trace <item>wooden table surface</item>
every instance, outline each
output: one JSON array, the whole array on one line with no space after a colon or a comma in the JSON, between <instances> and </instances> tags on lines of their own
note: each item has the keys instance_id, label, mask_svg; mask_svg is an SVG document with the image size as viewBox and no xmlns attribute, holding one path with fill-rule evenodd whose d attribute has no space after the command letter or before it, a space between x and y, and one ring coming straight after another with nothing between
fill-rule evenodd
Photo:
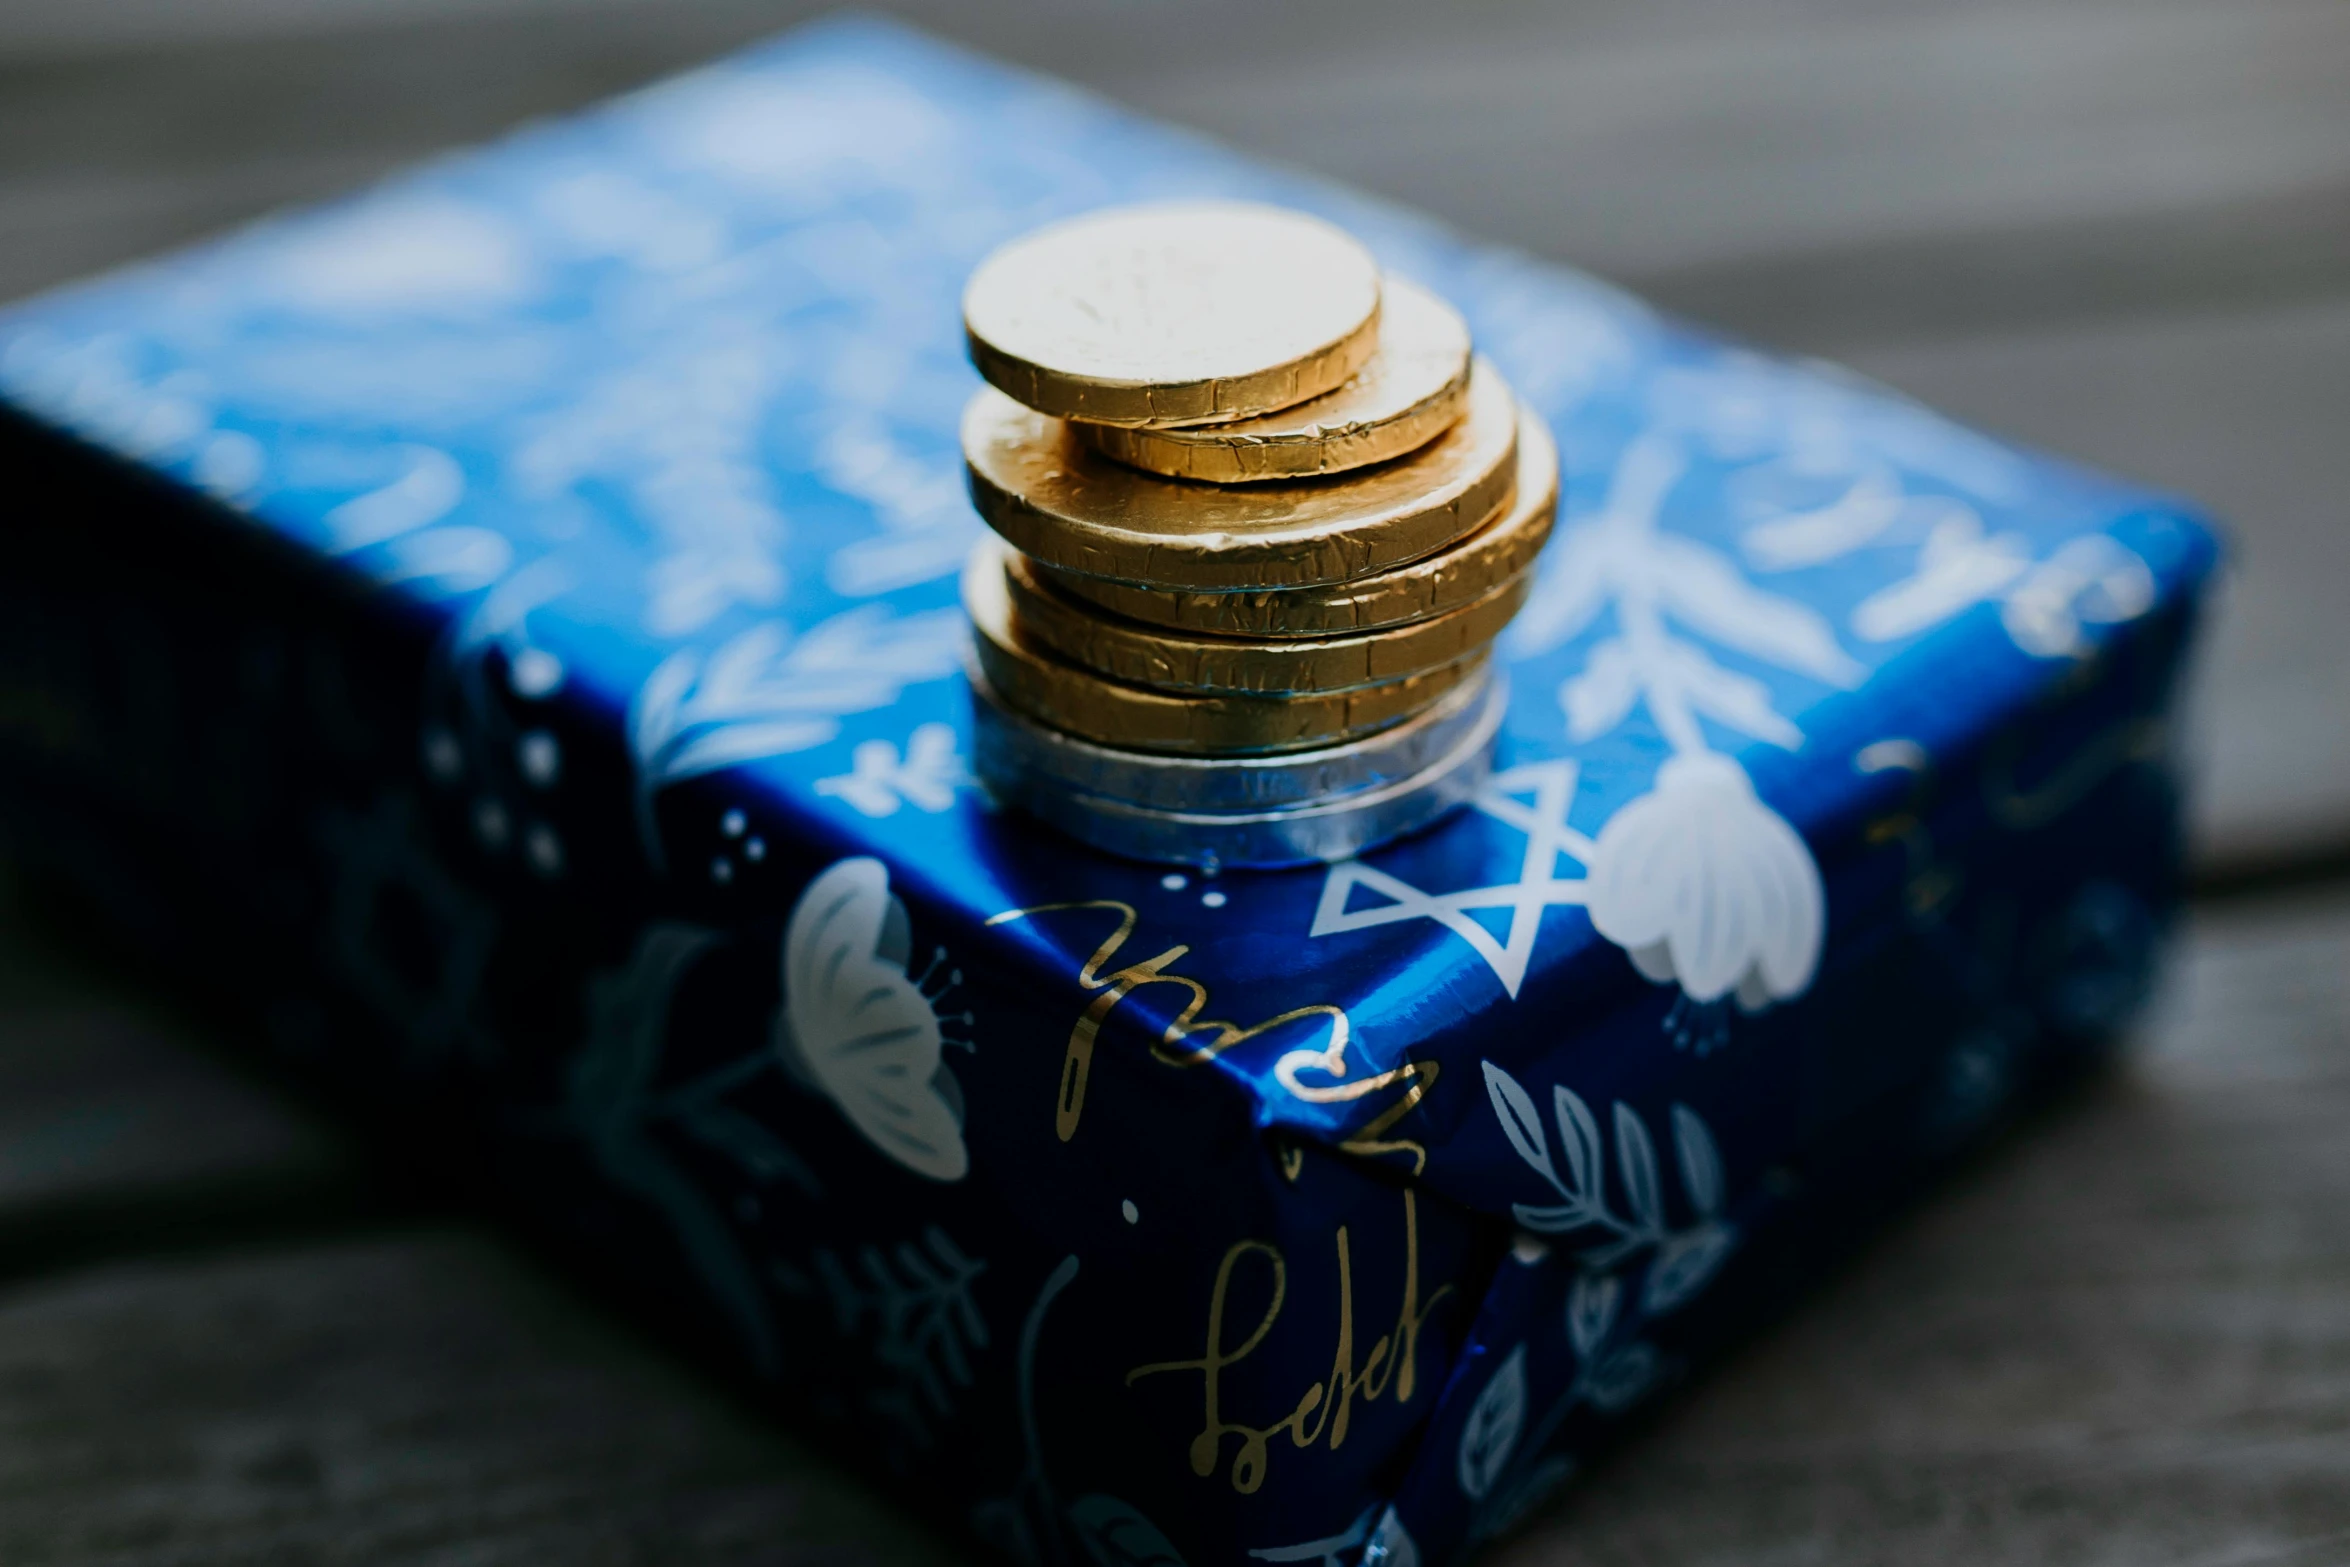
<instances>
[{"instance_id":1,"label":"wooden table surface","mask_svg":"<svg viewBox=\"0 0 2350 1567\"><path fill-rule=\"evenodd\" d=\"M1845 361L1985 426L2200 496L2235 525L2239 554L2199 681L2198 899L2158 1011L2126 1064L1989 1155L1491 1555L1495 1564L2304 1564L2350 1562L2350 535L2350 7L2333 0L2019 0L1604 0L1580 5L1384 0L930 0L906 12L942 32L1620 281L1738 334ZM0 898L0 1563L946 1562L945 1546L463 1215L421 1204L192 1025L9 895ZM71 278L644 81L784 25L793 8L715 0L0 0L0 299Z\"/></svg>"}]
</instances>

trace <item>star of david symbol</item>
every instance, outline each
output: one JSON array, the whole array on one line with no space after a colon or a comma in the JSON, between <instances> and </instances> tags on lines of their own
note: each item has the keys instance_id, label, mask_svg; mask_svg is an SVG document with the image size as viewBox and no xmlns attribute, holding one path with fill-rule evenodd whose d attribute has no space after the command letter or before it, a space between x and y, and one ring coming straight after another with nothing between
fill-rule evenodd
<instances>
[{"instance_id":1,"label":"star of david symbol","mask_svg":"<svg viewBox=\"0 0 2350 1567\"><path fill-rule=\"evenodd\" d=\"M1485 960L1509 996L1515 999L1525 976L1544 911L1584 903L1584 880L1557 875L1560 855L1587 867L1593 847L1591 839L1565 824L1577 785L1577 763L1564 758L1514 767L1493 776L1473 801L1478 810L1527 836L1517 880L1434 896L1358 860L1331 866L1308 935L1318 937L1420 919L1433 920L1464 940ZM1475 912L1508 910L1507 934L1499 939ZM1388 901L1349 908L1359 888Z\"/></svg>"}]
</instances>

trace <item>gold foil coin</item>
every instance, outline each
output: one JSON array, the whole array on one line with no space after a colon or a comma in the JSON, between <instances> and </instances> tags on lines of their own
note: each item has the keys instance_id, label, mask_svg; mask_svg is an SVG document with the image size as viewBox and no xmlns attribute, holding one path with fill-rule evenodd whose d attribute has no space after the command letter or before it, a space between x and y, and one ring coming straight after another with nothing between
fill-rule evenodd
<instances>
[{"instance_id":1,"label":"gold foil coin","mask_svg":"<svg viewBox=\"0 0 2350 1567\"><path fill-rule=\"evenodd\" d=\"M1351 741L1404 721L1486 666L1482 653L1407 679L1338 692L1277 698L1247 695L1179 695L1117 683L1053 656L1020 634L1005 577L1006 547L984 539L967 562L962 583L964 602L975 630L974 654L990 687L1019 712L1045 724L1113 748L1192 755L1284 752Z\"/></svg>"},{"instance_id":2,"label":"gold foil coin","mask_svg":"<svg viewBox=\"0 0 2350 1567\"><path fill-rule=\"evenodd\" d=\"M1006 550L1006 577L1017 634L1051 653L1110 679L1160 690L1265 695L1329 692L1405 678L1447 665L1486 647L1520 609L1532 577L1522 572L1482 598L1446 613L1373 632L1331 638L1254 640L1144 625L1117 617L1056 588L1024 558Z\"/></svg>"},{"instance_id":3,"label":"gold foil coin","mask_svg":"<svg viewBox=\"0 0 2350 1567\"><path fill-rule=\"evenodd\" d=\"M1343 472L1400 457L1427 444L1457 421L1467 406L1472 344L1467 326L1450 305L1419 286L1391 277L1384 281L1377 351L1350 382L1330 393L1280 412L1224 424L1174 428L1083 426L1083 432L1095 448L1130 465L1175 478L1219 484L1254 483Z\"/></svg>"},{"instance_id":4,"label":"gold foil coin","mask_svg":"<svg viewBox=\"0 0 2350 1567\"><path fill-rule=\"evenodd\" d=\"M1402 567L1342 584L1266 592L1191 592L1154 589L1069 573L1036 563L1037 574L1070 593L1131 620L1192 631L1261 638L1319 638L1369 631L1447 614L1492 594L1500 584L1526 573L1550 536L1556 509L1559 475L1557 450L1545 424L1527 412L1520 417L1515 495L1507 511L1463 542Z\"/></svg>"},{"instance_id":5,"label":"gold foil coin","mask_svg":"<svg viewBox=\"0 0 2350 1567\"><path fill-rule=\"evenodd\" d=\"M1068 424L1023 407L997 390L981 389L964 412L962 439L973 503L989 525L1021 551L1061 571L1160 588L1216 592L1316 586L1346 582L1432 555L1479 528L1507 502L1515 480L1519 421L1513 396L1498 372L1480 358L1472 373L1468 413L1450 429L1416 454L1352 474L1242 486L1200 485L1143 473L1095 452Z\"/></svg>"},{"instance_id":6,"label":"gold foil coin","mask_svg":"<svg viewBox=\"0 0 2350 1567\"><path fill-rule=\"evenodd\" d=\"M983 261L968 282L962 306L970 354L983 377L1021 403L1053 416L1122 425L1186 424L1251 418L1320 396L1347 383L1371 356L1378 336L1380 281L1375 261L1357 240L1324 221L1284 209L1241 202L1189 201L1114 208L1057 223L1006 244Z\"/></svg>"}]
</instances>

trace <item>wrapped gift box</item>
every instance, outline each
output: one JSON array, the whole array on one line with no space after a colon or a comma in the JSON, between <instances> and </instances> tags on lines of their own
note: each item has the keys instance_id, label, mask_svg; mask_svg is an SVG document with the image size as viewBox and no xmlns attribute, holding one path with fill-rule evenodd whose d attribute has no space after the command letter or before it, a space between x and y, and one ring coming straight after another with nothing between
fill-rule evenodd
<instances>
[{"instance_id":1,"label":"wrapped gift box","mask_svg":"<svg viewBox=\"0 0 2350 1567\"><path fill-rule=\"evenodd\" d=\"M788 1407L833 1424L924 1507L1029 1562L1450 1561L1521 1514L1622 1418L1776 1304L2024 1093L2096 1053L2144 990L2177 877L2169 701L2213 542L2186 509L1963 430L1874 386L1710 341L1605 288L878 24L829 23L590 114L0 315L0 466L10 499L0 786L19 855L63 871L131 936L254 1009L274 1057L466 1177ZM981 253L1030 225L1109 202L1210 192L1318 210L1454 301L1564 451L1563 518L1507 652L1513 697L1497 778L1470 812L1356 863L1208 879L1103 857L996 808L971 784L955 571L978 532L958 472L959 284Z\"/></svg>"}]
</instances>

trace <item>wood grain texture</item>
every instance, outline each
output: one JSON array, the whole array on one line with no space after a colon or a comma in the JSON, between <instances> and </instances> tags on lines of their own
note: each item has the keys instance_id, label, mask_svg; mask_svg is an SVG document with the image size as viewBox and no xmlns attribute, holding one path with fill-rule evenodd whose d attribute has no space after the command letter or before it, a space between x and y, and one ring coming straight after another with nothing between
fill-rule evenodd
<instances>
[{"instance_id":1,"label":"wood grain texture","mask_svg":"<svg viewBox=\"0 0 2350 1567\"><path fill-rule=\"evenodd\" d=\"M16 1567L255 1563L453 1563L625 1567L653 1563L908 1567L954 1559L804 1447L737 1409L485 1239L461 1230L431 1229L375 1239L98 1268L0 1292L0 1559Z\"/></svg>"},{"instance_id":2,"label":"wood grain texture","mask_svg":"<svg viewBox=\"0 0 2350 1567\"><path fill-rule=\"evenodd\" d=\"M2154 1027L2121 1070L1993 1153L1781 1327L1719 1370L1490 1558L1494 1567L1637 1563L1717 1564L1974 1562L2012 1564L2301 1564L2350 1560L2350 1137L2350 899L2225 909L2200 919Z\"/></svg>"},{"instance_id":3,"label":"wood grain texture","mask_svg":"<svg viewBox=\"0 0 2350 1567\"><path fill-rule=\"evenodd\" d=\"M1592 0L1570 5L1195 1L1189 4L905 0L897 13L999 57L1066 76L1231 142L1423 207L1468 231L1595 269L1793 347L1954 318L1989 325L2032 312L2282 288L2338 292L2350 214L2350 14L2329 0L2246 0L2234 6L2077 0L1898 8L1877 0ZM55 180L120 178L126 208L142 178L174 169L186 204L216 175L341 152L388 170L420 152L493 134L518 117L574 106L707 57L822 9L734 0L438 0L424 14L380 0L124 0L74 7L0 0L0 164ZM216 188L221 221L265 205L264 185L307 194L295 173L257 168ZM78 197L52 188L57 233Z\"/></svg>"},{"instance_id":4,"label":"wood grain texture","mask_svg":"<svg viewBox=\"0 0 2350 1567\"><path fill-rule=\"evenodd\" d=\"M314 1116L197 1047L169 1009L44 932L13 886L0 877L0 1281L124 1248L200 1246L229 1235L313 1228L374 1205L369 1182L350 1143Z\"/></svg>"}]
</instances>

